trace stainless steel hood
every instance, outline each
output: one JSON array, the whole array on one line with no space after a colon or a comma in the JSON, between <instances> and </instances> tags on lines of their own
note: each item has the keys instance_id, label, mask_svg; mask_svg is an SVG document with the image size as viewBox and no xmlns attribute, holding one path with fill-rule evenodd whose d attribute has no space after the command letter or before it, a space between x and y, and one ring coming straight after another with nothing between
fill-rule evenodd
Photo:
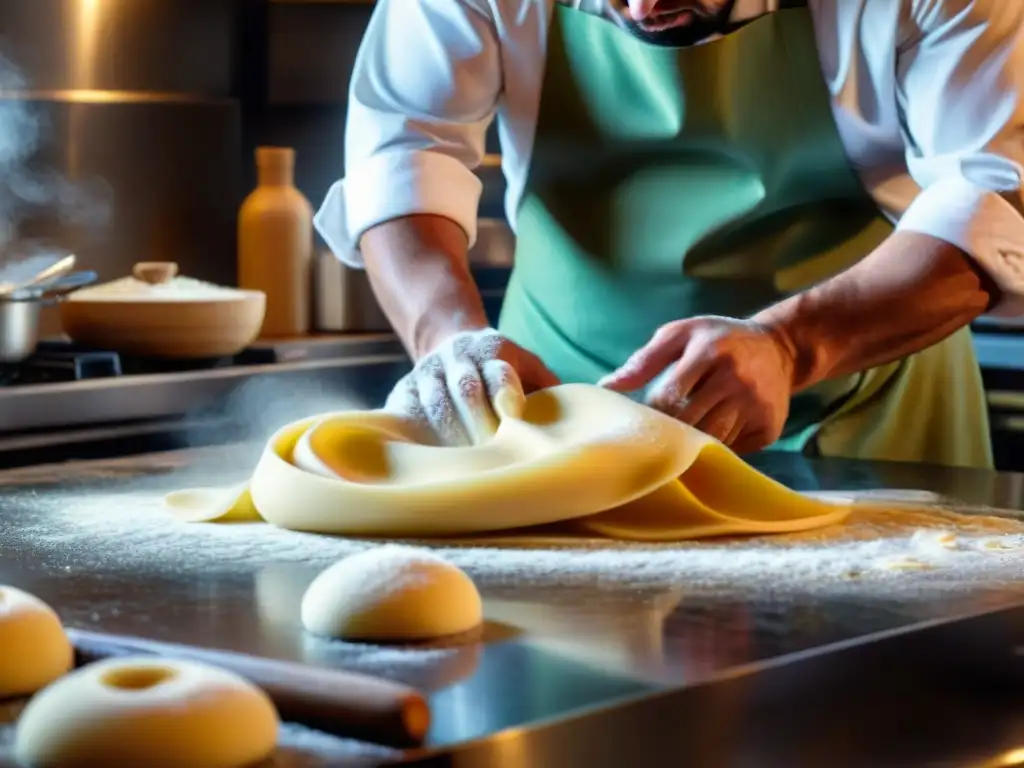
<instances>
[{"instance_id":1,"label":"stainless steel hood","mask_svg":"<svg viewBox=\"0 0 1024 768\"><path fill-rule=\"evenodd\" d=\"M0 7L0 34L3 53L23 70L31 90L51 94L63 91L78 91L185 95L228 98L232 89L239 4L236 0L203 0L199 3L176 0L130 0L126 2L99 2L95 0L4 0Z\"/></svg>"},{"instance_id":2,"label":"stainless steel hood","mask_svg":"<svg viewBox=\"0 0 1024 768\"><path fill-rule=\"evenodd\" d=\"M104 279L126 274L134 262L153 259L178 261L186 273L216 282L233 282L235 213L242 194L240 109L234 97L239 29L240 0L97 2L93 0L4 0L0 7L0 51L9 63L0 62L0 117L16 114L39 130L24 167L17 169L38 197L16 211L0 210L0 217L17 217L18 237L46 240L75 251L86 266L97 270ZM10 197L22 196L5 173L0 188Z\"/></svg>"}]
</instances>

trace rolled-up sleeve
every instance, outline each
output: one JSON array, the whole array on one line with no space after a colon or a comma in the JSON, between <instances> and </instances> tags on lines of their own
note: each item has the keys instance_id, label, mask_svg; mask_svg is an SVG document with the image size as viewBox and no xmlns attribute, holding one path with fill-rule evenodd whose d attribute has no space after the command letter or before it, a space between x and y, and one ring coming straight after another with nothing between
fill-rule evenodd
<instances>
[{"instance_id":1,"label":"rolled-up sleeve","mask_svg":"<svg viewBox=\"0 0 1024 768\"><path fill-rule=\"evenodd\" d=\"M1024 175L1024 2L1003 0L911 0L913 26L897 59L898 94L910 173L922 190L900 219L898 229L925 233L955 245L977 261L1001 288L1004 297L993 313L1007 315L1024 315L1024 203L1021 198Z\"/></svg>"},{"instance_id":2,"label":"rolled-up sleeve","mask_svg":"<svg viewBox=\"0 0 1024 768\"><path fill-rule=\"evenodd\" d=\"M464 229L471 244L475 241L477 213L482 186L474 171L484 157L486 132L493 118L501 89L500 50L487 0L378 0L358 53L350 86L345 143L345 177L332 186L315 218L315 226L332 251L347 265L363 266L358 244L363 232L384 221L415 214L436 214L453 220Z\"/></svg>"}]
</instances>

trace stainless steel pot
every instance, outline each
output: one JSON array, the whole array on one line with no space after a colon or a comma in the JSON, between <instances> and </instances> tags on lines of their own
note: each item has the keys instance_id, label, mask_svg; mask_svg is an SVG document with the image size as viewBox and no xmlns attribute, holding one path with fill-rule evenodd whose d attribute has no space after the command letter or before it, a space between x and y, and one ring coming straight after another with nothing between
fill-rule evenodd
<instances>
[{"instance_id":1,"label":"stainless steel pot","mask_svg":"<svg viewBox=\"0 0 1024 768\"><path fill-rule=\"evenodd\" d=\"M38 343L40 313L44 302L37 299L0 299L0 363L18 363L31 356L34 352Z\"/></svg>"},{"instance_id":2,"label":"stainless steel pot","mask_svg":"<svg viewBox=\"0 0 1024 768\"><path fill-rule=\"evenodd\" d=\"M42 308L57 301L62 296L97 280L97 274L91 271L75 273L46 284L19 291L0 298L0 364L22 362L35 352L39 339L39 322Z\"/></svg>"}]
</instances>

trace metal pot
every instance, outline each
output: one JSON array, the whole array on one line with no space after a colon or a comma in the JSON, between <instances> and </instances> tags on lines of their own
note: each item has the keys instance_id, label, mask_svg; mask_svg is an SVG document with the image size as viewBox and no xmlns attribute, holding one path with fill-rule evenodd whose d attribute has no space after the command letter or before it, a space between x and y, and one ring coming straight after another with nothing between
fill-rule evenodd
<instances>
[{"instance_id":1,"label":"metal pot","mask_svg":"<svg viewBox=\"0 0 1024 768\"><path fill-rule=\"evenodd\" d=\"M38 343L39 320L43 302L36 299L0 299L0 363L18 363L31 356L34 352Z\"/></svg>"},{"instance_id":2,"label":"metal pot","mask_svg":"<svg viewBox=\"0 0 1024 768\"><path fill-rule=\"evenodd\" d=\"M94 271L76 273L55 280L50 283L18 291L0 298L0 364L22 362L35 352L39 339L39 328L40 314L43 307L52 304L68 293L96 281L98 276Z\"/></svg>"}]
</instances>

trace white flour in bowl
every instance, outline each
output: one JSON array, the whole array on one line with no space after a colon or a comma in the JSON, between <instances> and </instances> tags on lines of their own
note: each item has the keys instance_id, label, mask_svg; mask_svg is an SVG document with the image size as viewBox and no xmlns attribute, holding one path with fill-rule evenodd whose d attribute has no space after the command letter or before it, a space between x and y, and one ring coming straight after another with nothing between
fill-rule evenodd
<instances>
[{"instance_id":1,"label":"white flour in bowl","mask_svg":"<svg viewBox=\"0 0 1024 768\"><path fill-rule=\"evenodd\" d=\"M67 300L80 301L192 301L208 299L222 300L245 297L247 293L239 289L217 285L192 278L179 276L163 283L152 284L130 276L106 283L81 289L71 294Z\"/></svg>"}]
</instances>

